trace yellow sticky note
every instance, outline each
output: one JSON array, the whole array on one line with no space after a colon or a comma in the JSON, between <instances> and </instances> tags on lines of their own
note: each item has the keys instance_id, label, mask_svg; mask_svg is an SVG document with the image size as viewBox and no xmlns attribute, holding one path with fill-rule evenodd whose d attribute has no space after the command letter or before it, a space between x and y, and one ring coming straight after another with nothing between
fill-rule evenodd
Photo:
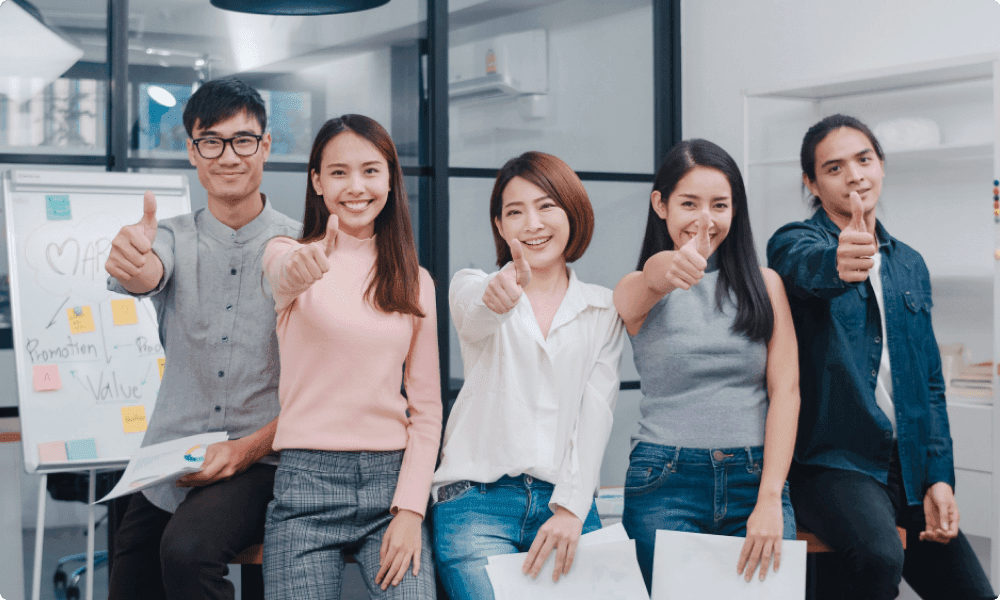
<instances>
[{"instance_id":1,"label":"yellow sticky note","mask_svg":"<svg viewBox=\"0 0 1000 600\"><path fill-rule=\"evenodd\" d=\"M147 428L146 414L144 405L131 406L121 407L121 411L123 424L124 433L144 432Z\"/></svg>"},{"instance_id":2,"label":"yellow sticky note","mask_svg":"<svg viewBox=\"0 0 1000 600\"><path fill-rule=\"evenodd\" d=\"M127 299L111 300L111 304L113 321L116 326L125 325L137 324L138 320L135 302L133 298L125 298Z\"/></svg>"},{"instance_id":3,"label":"yellow sticky note","mask_svg":"<svg viewBox=\"0 0 1000 600\"><path fill-rule=\"evenodd\" d=\"M71 334L77 334L95 331L95 326L90 306L81 306L67 309L68 320Z\"/></svg>"},{"instance_id":4,"label":"yellow sticky note","mask_svg":"<svg viewBox=\"0 0 1000 600\"><path fill-rule=\"evenodd\" d=\"M158 358L157 361L159 371L159 375L161 381L162 380L165 366L165 358Z\"/></svg>"}]
</instances>

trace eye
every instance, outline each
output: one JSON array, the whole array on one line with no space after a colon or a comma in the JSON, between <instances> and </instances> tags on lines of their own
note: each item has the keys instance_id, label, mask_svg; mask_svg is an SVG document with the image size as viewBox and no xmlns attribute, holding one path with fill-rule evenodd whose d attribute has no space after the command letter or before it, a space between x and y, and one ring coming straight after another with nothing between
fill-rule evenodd
<instances>
[{"instance_id":1,"label":"eye","mask_svg":"<svg viewBox=\"0 0 1000 600\"><path fill-rule=\"evenodd\" d=\"M729 203L725 201L720 201L715 204L715 208L720 210L724 210L729 208Z\"/></svg>"},{"instance_id":2,"label":"eye","mask_svg":"<svg viewBox=\"0 0 1000 600\"><path fill-rule=\"evenodd\" d=\"M838 165L834 165L829 168L827 172L830 173L835 173L839 172L840 168L840 166Z\"/></svg>"},{"instance_id":3,"label":"eye","mask_svg":"<svg viewBox=\"0 0 1000 600\"><path fill-rule=\"evenodd\" d=\"M381 170L377 167L368 167L365 171L366 174L378 174Z\"/></svg>"},{"instance_id":4,"label":"eye","mask_svg":"<svg viewBox=\"0 0 1000 600\"><path fill-rule=\"evenodd\" d=\"M539 207L544 210L557 207L557 206L554 202L550 201L546 202L545 202Z\"/></svg>"},{"instance_id":5,"label":"eye","mask_svg":"<svg viewBox=\"0 0 1000 600\"><path fill-rule=\"evenodd\" d=\"M330 175L336 177L343 176L346 172L342 169L335 169L330 172Z\"/></svg>"},{"instance_id":6,"label":"eye","mask_svg":"<svg viewBox=\"0 0 1000 600\"><path fill-rule=\"evenodd\" d=\"M859 161L863 164L870 162L871 162L871 157L867 156L864 156L860 157Z\"/></svg>"},{"instance_id":7,"label":"eye","mask_svg":"<svg viewBox=\"0 0 1000 600\"><path fill-rule=\"evenodd\" d=\"M505 214L505 216L511 217L520 214L520 211L517 209L509 209Z\"/></svg>"},{"instance_id":8,"label":"eye","mask_svg":"<svg viewBox=\"0 0 1000 600\"><path fill-rule=\"evenodd\" d=\"M202 138L199 142L199 144L202 148L207 150L216 149L220 147L223 143L221 139L215 138Z\"/></svg>"},{"instance_id":9,"label":"eye","mask_svg":"<svg viewBox=\"0 0 1000 600\"><path fill-rule=\"evenodd\" d=\"M684 200L681 202L681 206L687 208L692 208L696 205L695 204L692 200Z\"/></svg>"}]
</instances>

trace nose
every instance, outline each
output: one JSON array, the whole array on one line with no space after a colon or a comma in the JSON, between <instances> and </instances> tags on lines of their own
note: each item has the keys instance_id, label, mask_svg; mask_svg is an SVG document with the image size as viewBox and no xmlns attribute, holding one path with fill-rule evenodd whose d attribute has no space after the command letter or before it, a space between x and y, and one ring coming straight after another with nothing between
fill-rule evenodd
<instances>
[{"instance_id":1,"label":"nose","mask_svg":"<svg viewBox=\"0 0 1000 600\"><path fill-rule=\"evenodd\" d=\"M529 208L526 212L526 228L530 231L534 231L542 228L541 220L539 215L537 211L533 208Z\"/></svg>"},{"instance_id":2,"label":"nose","mask_svg":"<svg viewBox=\"0 0 1000 600\"><path fill-rule=\"evenodd\" d=\"M349 178L349 182L348 191L353 194L361 194L364 189L362 178L360 173L353 173Z\"/></svg>"},{"instance_id":3,"label":"nose","mask_svg":"<svg viewBox=\"0 0 1000 600\"><path fill-rule=\"evenodd\" d=\"M862 177L862 173L859 165L852 161L853 162L848 162L845 168L847 176L849 182L854 182L859 181Z\"/></svg>"},{"instance_id":4,"label":"nose","mask_svg":"<svg viewBox=\"0 0 1000 600\"><path fill-rule=\"evenodd\" d=\"M223 153L216 159L221 162L228 164L235 164L241 162L241 157L235 153L235 149L231 140L227 140L229 143L223 142Z\"/></svg>"}]
</instances>

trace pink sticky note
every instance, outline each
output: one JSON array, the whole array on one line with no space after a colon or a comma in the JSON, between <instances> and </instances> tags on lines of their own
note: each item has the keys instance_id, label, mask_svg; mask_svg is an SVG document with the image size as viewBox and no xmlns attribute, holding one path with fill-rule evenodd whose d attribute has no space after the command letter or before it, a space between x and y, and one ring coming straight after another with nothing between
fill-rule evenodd
<instances>
[{"instance_id":1,"label":"pink sticky note","mask_svg":"<svg viewBox=\"0 0 1000 600\"><path fill-rule=\"evenodd\" d=\"M48 391L61 389L61 381L57 365L37 365L33 367L33 386L36 391Z\"/></svg>"},{"instance_id":2,"label":"pink sticky note","mask_svg":"<svg viewBox=\"0 0 1000 600\"><path fill-rule=\"evenodd\" d=\"M38 445L39 459L41 463L67 461L68 459L64 441L43 442Z\"/></svg>"}]
</instances>

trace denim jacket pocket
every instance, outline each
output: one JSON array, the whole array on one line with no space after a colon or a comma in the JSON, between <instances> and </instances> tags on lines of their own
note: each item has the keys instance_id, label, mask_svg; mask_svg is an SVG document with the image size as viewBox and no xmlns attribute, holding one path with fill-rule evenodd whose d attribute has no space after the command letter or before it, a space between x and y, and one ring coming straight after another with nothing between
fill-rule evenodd
<instances>
[{"instance_id":1,"label":"denim jacket pocket","mask_svg":"<svg viewBox=\"0 0 1000 600\"><path fill-rule=\"evenodd\" d=\"M670 473L670 464L663 460L644 457L639 457L631 459L626 475L625 482L624 495L629 496L641 495L659 488L666 480Z\"/></svg>"}]
</instances>

